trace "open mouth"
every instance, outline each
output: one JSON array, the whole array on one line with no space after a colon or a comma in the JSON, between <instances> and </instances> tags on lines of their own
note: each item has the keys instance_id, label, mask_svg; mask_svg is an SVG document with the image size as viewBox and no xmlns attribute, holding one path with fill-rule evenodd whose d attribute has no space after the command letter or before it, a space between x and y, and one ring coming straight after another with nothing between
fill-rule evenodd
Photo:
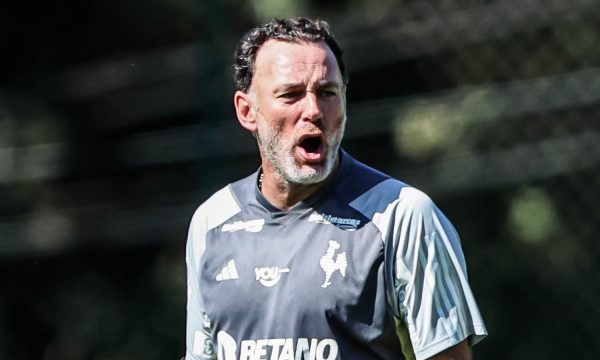
<instances>
[{"instance_id":1,"label":"open mouth","mask_svg":"<svg viewBox=\"0 0 600 360\"><path fill-rule=\"evenodd\" d=\"M313 153L318 152L319 149L321 144L321 139L318 137L310 137L303 140L300 144L300 146L308 153Z\"/></svg>"},{"instance_id":2,"label":"open mouth","mask_svg":"<svg viewBox=\"0 0 600 360\"><path fill-rule=\"evenodd\" d=\"M319 136L307 136L300 141L298 145L299 148L303 157L308 160L319 160L323 154L324 146L323 139Z\"/></svg>"}]
</instances>

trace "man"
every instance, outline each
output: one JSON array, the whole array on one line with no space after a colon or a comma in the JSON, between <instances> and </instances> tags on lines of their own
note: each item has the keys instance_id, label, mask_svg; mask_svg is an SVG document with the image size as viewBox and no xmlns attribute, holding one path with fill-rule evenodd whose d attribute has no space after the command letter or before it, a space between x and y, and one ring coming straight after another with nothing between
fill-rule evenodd
<instances>
[{"instance_id":1,"label":"man","mask_svg":"<svg viewBox=\"0 0 600 360\"><path fill-rule=\"evenodd\" d=\"M187 246L188 286L187 359L293 359L402 359L403 355L408 359L470 359L470 347L487 334L467 281L464 259L457 234L450 223L424 193L358 162L340 148L346 120L344 65L341 51L325 22L301 18L272 21L251 31L243 37L236 52L234 105L239 123L256 137L262 165L255 173L220 190L198 208L192 219Z\"/></svg>"}]
</instances>

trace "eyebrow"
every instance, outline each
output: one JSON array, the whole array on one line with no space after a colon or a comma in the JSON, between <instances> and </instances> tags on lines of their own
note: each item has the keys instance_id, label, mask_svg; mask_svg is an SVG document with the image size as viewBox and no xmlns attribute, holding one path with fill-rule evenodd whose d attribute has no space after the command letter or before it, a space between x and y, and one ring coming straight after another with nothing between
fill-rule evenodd
<instances>
[{"instance_id":1,"label":"eyebrow","mask_svg":"<svg viewBox=\"0 0 600 360\"><path fill-rule=\"evenodd\" d=\"M343 86L343 82L333 81L324 81L316 84L319 86L317 87L324 88L334 87L341 86L339 87Z\"/></svg>"},{"instance_id":2,"label":"eyebrow","mask_svg":"<svg viewBox=\"0 0 600 360\"><path fill-rule=\"evenodd\" d=\"M304 85L304 83L300 82L290 82L288 83L284 83L276 87L273 91L274 92L279 92L283 90L287 90L296 88L303 87Z\"/></svg>"},{"instance_id":3,"label":"eyebrow","mask_svg":"<svg viewBox=\"0 0 600 360\"><path fill-rule=\"evenodd\" d=\"M303 87L306 85L302 82L290 82L288 83L284 83L276 87L273 91L273 93L277 93L282 91L287 90ZM331 81L323 81L316 84L317 88L324 88L339 87L343 86L343 82Z\"/></svg>"}]
</instances>

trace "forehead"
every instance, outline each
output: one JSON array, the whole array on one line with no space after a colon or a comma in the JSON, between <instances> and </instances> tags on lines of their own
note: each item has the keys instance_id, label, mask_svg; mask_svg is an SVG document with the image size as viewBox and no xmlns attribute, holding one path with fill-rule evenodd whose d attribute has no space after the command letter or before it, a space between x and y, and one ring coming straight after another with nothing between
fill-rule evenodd
<instances>
[{"instance_id":1,"label":"forehead","mask_svg":"<svg viewBox=\"0 0 600 360\"><path fill-rule=\"evenodd\" d=\"M256 56L253 82L273 81L300 78L305 81L307 76L321 78L331 81L337 81L341 82L341 74L335 56L327 44L323 42L305 42L295 43L276 40L269 40L261 47Z\"/></svg>"}]
</instances>

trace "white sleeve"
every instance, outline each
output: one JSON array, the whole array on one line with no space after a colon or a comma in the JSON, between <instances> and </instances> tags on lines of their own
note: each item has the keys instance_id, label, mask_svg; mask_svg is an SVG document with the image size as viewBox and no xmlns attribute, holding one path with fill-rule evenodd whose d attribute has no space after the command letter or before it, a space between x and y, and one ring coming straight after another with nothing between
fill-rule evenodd
<instances>
[{"instance_id":1,"label":"white sleeve","mask_svg":"<svg viewBox=\"0 0 600 360\"><path fill-rule=\"evenodd\" d=\"M229 186L226 186L214 194L197 209L191 221L186 248L187 282L188 299L187 304L186 349L186 360L216 359L215 342L212 336L210 320L203 302L202 289L200 285L201 277L201 260L206 248L206 235L210 230L215 228L240 211L240 208Z\"/></svg>"},{"instance_id":2,"label":"white sleeve","mask_svg":"<svg viewBox=\"0 0 600 360\"><path fill-rule=\"evenodd\" d=\"M386 266L391 266L390 274L393 282L391 292L393 310L398 319L399 333L407 329L416 360L426 359L470 337L471 344L477 343L488 334L468 282L465 261L458 235L451 223L433 203L427 195L413 188L407 187L401 191L397 205L390 215L394 217L389 223L390 227L386 244ZM388 251L392 251L392 256L387 256Z\"/></svg>"},{"instance_id":3,"label":"white sleeve","mask_svg":"<svg viewBox=\"0 0 600 360\"><path fill-rule=\"evenodd\" d=\"M197 211L192 220L188 234L186 249L187 283L187 309L186 340L186 360L195 360L216 359L216 354L211 334L210 321L205 311L201 294L201 289L199 285L201 271L200 266L200 261L205 248L205 238L206 228Z\"/></svg>"}]
</instances>

